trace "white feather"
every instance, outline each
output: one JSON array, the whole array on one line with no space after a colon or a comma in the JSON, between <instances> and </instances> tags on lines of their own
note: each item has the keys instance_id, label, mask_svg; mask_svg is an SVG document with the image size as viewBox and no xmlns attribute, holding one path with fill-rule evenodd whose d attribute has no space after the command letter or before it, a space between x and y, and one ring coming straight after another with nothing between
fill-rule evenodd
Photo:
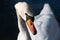
<instances>
[{"instance_id":1,"label":"white feather","mask_svg":"<svg viewBox=\"0 0 60 40\"><path fill-rule=\"evenodd\" d=\"M44 6L40 14L39 15L35 16L35 21L34 21L34 24L37 31L37 34L36 35L34 35L30 31L28 27L26 28L26 26L23 25L28 25L22 19L24 19L26 21L26 16L25 16L25 13L28 13L30 15L33 15L29 13L33 13L28 9L28 6L26 2L20 2L15 5L15 8L17 13L17 17L18 17L18 24L19 24L18 26L19 26L19 29L21 29L20 32L19 32L17 40L58 40L58 33L59 31L58 30L59 30L59 25L55 18L53 13L48 3L44 4ZM19 14L22 18L19 17ZM23 22L21 22L22 20ZM23 23L22 25L21 23ZM25 24L24 24L25 23Z\"/></svg>"}]
</instances>

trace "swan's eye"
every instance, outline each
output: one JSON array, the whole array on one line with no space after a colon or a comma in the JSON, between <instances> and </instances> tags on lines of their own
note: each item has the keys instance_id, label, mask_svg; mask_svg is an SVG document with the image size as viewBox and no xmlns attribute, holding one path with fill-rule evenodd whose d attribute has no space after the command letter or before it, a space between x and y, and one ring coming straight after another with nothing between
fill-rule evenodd
<instances>
[{"instance_id":1,"label":"swan's eye","mask_svg":"<svg viewBox=\"0 0 60 40\"><path fill-rule=\"evenodd\" d=\"M28 15L29 14L25 13L26 17L26 21L30 19L32 20L33 23L34 21L34 15L33 17Z\"/></svg>"},{"instance_id":2,"label":"swan's eye","mask_svg":"<svg viewBox=\"0 0 60 40\"><path fill-rule=\"evenodd\" d=\"M25 15L28 15L26 12Z\"/></svg>"}]
</instances>

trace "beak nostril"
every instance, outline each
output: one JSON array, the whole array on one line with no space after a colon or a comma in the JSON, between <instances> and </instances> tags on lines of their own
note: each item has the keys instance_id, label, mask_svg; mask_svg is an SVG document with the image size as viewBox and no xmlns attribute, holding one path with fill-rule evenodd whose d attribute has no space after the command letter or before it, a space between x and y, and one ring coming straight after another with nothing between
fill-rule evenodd
<instances>
[{"instance_id":1,"label":"beak nostril","mask_svg":"<svg viewBox=\"0 0 60 40\"><path fill-rule=\"evenodd\" d=\"M32 25L32 23L29 24Z\"/></svg>"}]
</instances>

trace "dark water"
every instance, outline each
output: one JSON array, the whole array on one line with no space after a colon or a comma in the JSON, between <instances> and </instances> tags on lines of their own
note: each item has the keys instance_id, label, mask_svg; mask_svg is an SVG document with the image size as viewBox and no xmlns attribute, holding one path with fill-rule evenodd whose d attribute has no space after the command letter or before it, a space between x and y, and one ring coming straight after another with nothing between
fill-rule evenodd
<instances>
[{"instance_id":1,"label":"dark water","mask_svg":"<svg viewBox=\"0 0 60 40\"><path fill-rule=\"evenodd\" d=\"M44 4L45 3L49 3L53 11L58 22L60 23L60 18L59 20L60 16L60 0L0 0L0 37L1 39L0 40L16 40L18 32L19 32L17 25L17 20L15 11L14 6L17 2L24 1L26 1L29 5L29 7L33 10L35 15L39 14Z\"/></svg>"}]
</instances>

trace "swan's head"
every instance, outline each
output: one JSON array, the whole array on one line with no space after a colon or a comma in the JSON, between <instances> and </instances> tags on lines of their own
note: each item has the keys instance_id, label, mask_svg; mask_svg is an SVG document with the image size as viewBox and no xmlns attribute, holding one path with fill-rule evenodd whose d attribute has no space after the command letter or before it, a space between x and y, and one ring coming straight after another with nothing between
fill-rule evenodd
<instances>
[{"instance_id":1,"label":"swan's head","mask_svg":"<svg viewBox=\"0 0 60 40\"><path fill-rule=\"evenodd\" d=\"M26 22L26 17L25 13L26 13L30 16L33 16L33 12L32 14L31 9L29 9L28 4L25 2L17 2L19 3L15 4L15 8L18 13L16 14L20 15Z\"/></svg>"},{"instance_id":2,"label":"swan's head","mask_svg":"<svg viewBox=\"0 0 60 40\"><path fill-rule=\"evenodd\" d=\"M24 21L26 21L27 24L33 34L36 34L35 30L36 32L36 30L34 26L34 22L33 24L34 20L33 13L32 13L30 8L29 10L28 4L25 2L20 2L16 4L15 7L15 8L17 12L17 16L21 16Z\"/></svg>"}]
</instances>

